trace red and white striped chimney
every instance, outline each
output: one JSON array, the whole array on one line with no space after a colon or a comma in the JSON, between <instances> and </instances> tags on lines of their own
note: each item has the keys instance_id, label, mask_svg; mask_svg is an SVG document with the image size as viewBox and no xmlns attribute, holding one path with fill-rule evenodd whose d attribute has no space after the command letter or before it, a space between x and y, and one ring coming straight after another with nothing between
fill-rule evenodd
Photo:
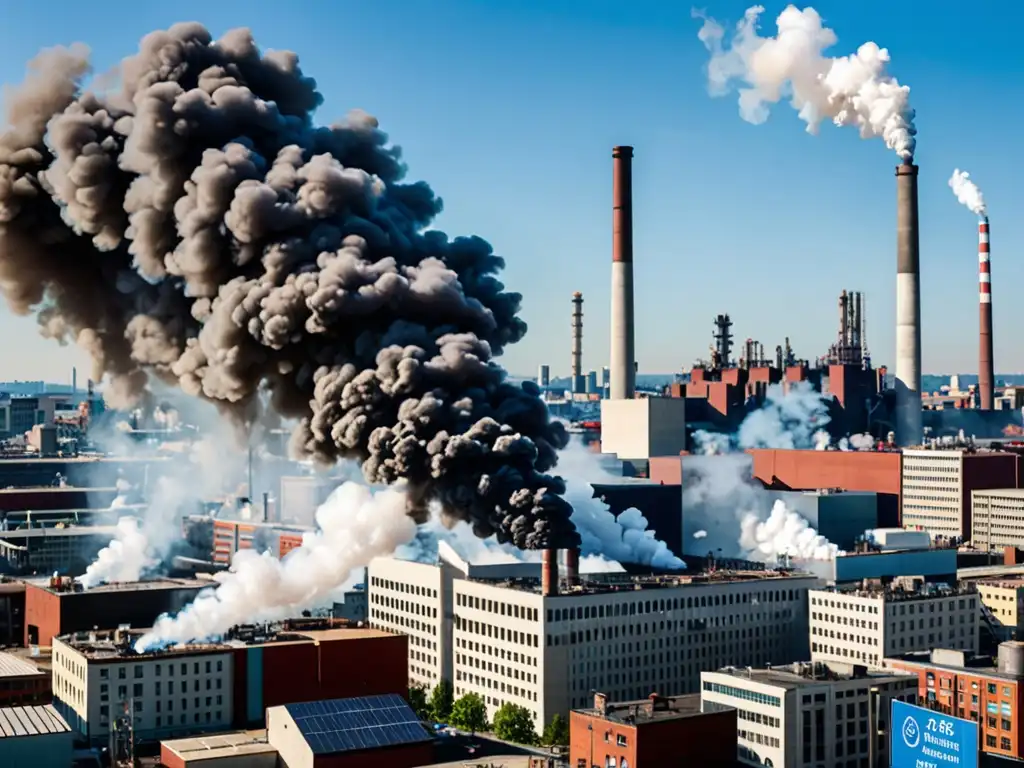
<instances>
[{"instance_id":1,"label":"red and white striped chimney","mask_svg":"<svg viewBox=\"0 0 1024 768\"><path fill-rule=\"evenodd\" d=\"M978 231L979 239L979 308L980 312L979 345L979 409L984 410L992 410L994 403L994 375L991 277L989 230L989 222L987 216L979 219Z\"/></svg>"}]
</instances>

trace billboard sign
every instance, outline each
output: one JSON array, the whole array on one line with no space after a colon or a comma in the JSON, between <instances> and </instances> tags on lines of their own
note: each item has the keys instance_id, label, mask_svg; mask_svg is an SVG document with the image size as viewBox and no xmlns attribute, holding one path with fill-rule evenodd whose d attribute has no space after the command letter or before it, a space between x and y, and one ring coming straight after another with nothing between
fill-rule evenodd
<instances>
[{"instance_id":1,"label":"billboard sign","mask_svg":"<svg viewBox=\"0 0 1024 768\"><path fill-rule=\"evenodd\" d=\"M892 699L890 768L977 768L979 755L978 750L978 727L976 722L950 716Z\"/></svg>"}]
</instances>

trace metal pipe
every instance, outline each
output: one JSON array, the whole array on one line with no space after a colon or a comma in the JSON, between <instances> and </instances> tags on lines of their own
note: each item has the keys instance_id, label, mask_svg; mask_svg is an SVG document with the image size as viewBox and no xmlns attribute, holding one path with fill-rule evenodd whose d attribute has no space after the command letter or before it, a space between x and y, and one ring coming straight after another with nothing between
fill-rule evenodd
<instances>
[{"instance_id":1,"label":"metal pipe","mask_svg":"<svg viewBox=\"0 0 1024 768\"><path fill-rule=\"evenodd\" d=\"M992 410L994 406L994 371L991 278L989 224L987 217L979 219L978 229L979 241L979 314L980 319L979 334L979 406L981 410Z\"/></svg>"},{"instance_id":2,"label":"metal pipe","mask_svg":"<svg viewBox=\"0 0 1024 768\"><path fill-rule=\"evenodd\" d=\"M635 392L634 303L633 288L632 173L633 147L618 146L613 149L613 237L612 268L610 378L610 399L633 399Z\"/></svg>"},{"instance_id":3,"label":"metal pipe","mask_svg":"<svg viewBox=\"0 0 1024 768\"><path fill-rule=\"evenodd\" d=\"M896 364L895 377L896 399L896 444L901 447L920 445L923 437L921 399L920 267L919 256L918 194L917 189L918 167L908 160L896 167L897 191L897 286L896 309Z\"/></svg>"},{"instance_id":4,"label":"metal pipe","mask_svg":"<svg viewBox=\"0 0 1024 768\"><path fill-rule=\"evenodd\" d=\"M578 585L580 581L579 574L579 567L580 549L570 548L565 550L565 576L566 584L570 587Z\"/></svg>"}]
</instances>

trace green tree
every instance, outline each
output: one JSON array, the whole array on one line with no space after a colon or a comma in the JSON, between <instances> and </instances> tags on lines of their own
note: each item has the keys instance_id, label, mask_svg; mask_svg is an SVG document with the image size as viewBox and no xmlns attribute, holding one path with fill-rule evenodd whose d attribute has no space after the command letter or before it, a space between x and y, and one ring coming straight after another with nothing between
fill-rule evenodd
<instances>
[{"instance_id":1,"label":"green tree","mask_svg":"<svg viewBox=\"0 0 1024 768\"><path fill-rule=\"evenodd\" d=\"M452 706L449 721L451 725L459 729L473 733L480 731L486 731L488 727L485 704L480 696L474 693L469 693L454 701Z\"/></svg>"},{"instance_id":2,"label":"green tree","mask_svg":"<svg viewBox=\"0 0 1024 768\"><path fill-rule=\"evenodd\" d=\"M431 717L431 710L429 705L425 688L419 685L415 685L409 687L408 694L408 702L418 717L422 720L429 720Z\"/></svg>"},{"instance_id":3,"label":"green tree","mask_svg":"<svg viewBox=\"0 0 1024 768\"><path fill-rule=\"evenodd\" d=\"M526 708L506 701L495 713L493 726L495 735L500 739L526 745L533 745L537 743L537 735L534 727L532 715Z\"/></svg>"},{"instance_id":4,"label":"green tree","mask_svg":"<svg viewBox=\"0 0 1024 768\"><path fill-rule=\"evenodd\" d=\"M569 745L569 731L567 722L559 714L555 714L549 724L545 727L542 739L542 743L547 746L558 745Z\"/></svg>"},{"instance_id":5,"label":"green tree","mask_svg":"<svg viewBox=\"0 0 1024 768\"><path fill-rule=\"evenodd\" d=\"M431 715L435 721L443 723L447 721L451 714L453 703L453 692L451 683L446 680L441 680L434 688L431 693L429 705Z\"/></svg>"}]
</instances>

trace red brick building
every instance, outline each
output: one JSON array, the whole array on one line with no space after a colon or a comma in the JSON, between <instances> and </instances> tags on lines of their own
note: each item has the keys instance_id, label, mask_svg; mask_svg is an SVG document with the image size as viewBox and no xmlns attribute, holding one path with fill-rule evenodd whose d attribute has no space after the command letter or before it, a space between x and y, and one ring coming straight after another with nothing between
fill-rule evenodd
<instances>
[{"instance_id":1,"label":"red brick building","mask_svg":"<svg viewBox=\"0 0 1024 768\"><path fill-rule=\"evenodd\" d=\"M1024 656L1024 643L1012 641L1000 644L997 663L993 666L989 657L971 658L961 652L937 649L930 654L916 654L885 660L890 668L917 674L919 678L919 701L922 706L957 717L976 721L979 727L979 745L984 753L1020 760L1024 758Z\"/></svg>"},{"instance_id":2,"label":"red brick building","mask_svg":"<svg viewBox=\"0 0 1024 768\"><path fill-rule=\"evenodd\" d=\"M624 768L669 768L698 765L702 768L733 768L737 763L737 719L735 710L701 713L700 694L664 698L653 693L647 700L631 702L609 703L603 694L594 694L594 708L570 712L570 768L590 768L594 766Z\"/></svg>"}]
</instances>

